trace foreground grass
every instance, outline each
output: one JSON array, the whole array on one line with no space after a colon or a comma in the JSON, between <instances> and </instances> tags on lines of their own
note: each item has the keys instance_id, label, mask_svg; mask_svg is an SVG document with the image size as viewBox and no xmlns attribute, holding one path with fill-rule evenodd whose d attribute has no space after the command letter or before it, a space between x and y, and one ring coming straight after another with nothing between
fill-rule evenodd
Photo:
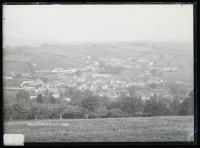
<instances>
[{"instance_id":1,"label":"foreground grass","mask_svg":"<svg viewBox=\"0 0 200 148\"><path fill-rule=\"evenodd\" d=\"M194 129L194 118L191 116L173 116L168 117L142 117L120 118L91 119L74 119L52 120L17 121L11 122L6 122L4 125L4 133L16 133L25 135L25 142L153 142L160 141L158 142L175 141L194 141L194 138L192 134ZM46 125L41 125L35 126L36 122L37 123Z\"/></svg>"}]
</instances>

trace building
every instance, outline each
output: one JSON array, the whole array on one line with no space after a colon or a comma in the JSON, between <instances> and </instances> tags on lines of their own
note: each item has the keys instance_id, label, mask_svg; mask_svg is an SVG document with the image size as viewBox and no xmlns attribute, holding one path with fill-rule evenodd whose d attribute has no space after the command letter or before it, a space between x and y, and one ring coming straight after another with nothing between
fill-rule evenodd
<instances>
[{"instance_id":1,"label":"building","mask_svg":"<svg viewBox=\"0 0 200 148\"><path fill-rule=\"evenodd\" d=\"M162 69L164 72L173 72L177 70L175 67L166 67Z\"/></svg>"},{"instance_id":2,"label":"building","mask_svg":"<svg viewBox=\"0 0 200 148\"><path fill-rule=\"evenodd\" d=\"M162 96L164 98L171 98L172 97L168 89L143 89L141 90L136 92L136 95L141 97L142 99L147 100L151 98L149 97L155 96L153 95Z\"/></svg>"},{"instance_id":3,"label":"building","mask_svg":"<svg viewBox=\"0 0 200 148\"><path fill-rule=\"evenodd\" d=\"M90 77L95 78L110 78L112 76L109 74L92 74L92 76Z\"/></svg>"}]
</instances>

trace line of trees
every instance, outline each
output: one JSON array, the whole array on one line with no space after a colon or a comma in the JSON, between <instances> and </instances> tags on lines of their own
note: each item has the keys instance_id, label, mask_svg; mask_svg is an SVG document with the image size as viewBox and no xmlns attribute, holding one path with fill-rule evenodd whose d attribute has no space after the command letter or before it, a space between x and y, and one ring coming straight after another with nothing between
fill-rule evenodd
<instances>
[{"instance_id":1,"label":"line of trees","mask_svg":"<svg viewBox=\"0 0 200 148\"><path fill-rule=\"evenodd\" d=\"M172 100L155 95L149 98L151 99L145 101L140 98L133 95L129 97L123 96L119 99L115 101L108 100L110 98L96 96L87 94L83 98L78 101L74 102L68 102L61 98L56 100L51 94L47 94L43 95L39 94L35 100L30 102L27 104L22 103L19 101L20 99L27 103L29 98L27 92L20 91L16 96L18 99L18 103L11 105L8 104L4 105L5 119L10 120L23 119L21 120L36 119L34 120L41 119L54 119L77 118L106 118L113 117L111 118L120 117L125 117L148 116L156 116L179 115L193 115L194 110L193 101L193 91L190 92L187 98L184 99L176 97Z\"/></svg>"}]
</instances>

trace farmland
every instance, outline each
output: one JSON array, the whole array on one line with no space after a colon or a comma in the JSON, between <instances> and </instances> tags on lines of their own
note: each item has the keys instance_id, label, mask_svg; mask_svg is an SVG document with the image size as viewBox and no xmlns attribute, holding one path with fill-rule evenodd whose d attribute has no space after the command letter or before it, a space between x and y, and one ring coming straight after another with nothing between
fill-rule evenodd
<instances>
[{"instance_id":1,"label":"farmland","mask_svg":"<svg viewBox=\"0 0 200 148\"><path fill-rule=\"evenodd\" d=\"M6 55L4 58L5 61L9 60L10 61L19 61L19 59L25 61L29 61L38 65L40 70L47 69L52 69L56 67L62 67L67 68L76 66L83 63L86 59L88 55L97 58L114 58L112 57L121 58L126 58L130 57L136 58L140 58L140 57L151 60L156 60L160 61L157 63L167 63L167 61L171 61L171 63L177 64L177 61L179 61L181 66L183 64L185 70L185 67L188 63L192 64L192 58L193 58L191 50L192 50L192 45L189 43L169 43L165 42L157 43L151 43L147 42L143 43L131 42L125 42L119 43L121 42L111 43L113 42L105 43L87 43L73 44L59 45L53 46L53 45L33 47L17 47L13 48L9 47L4 49L4 54ZM160 55L164 55L163 59L159 59ZM175 55L177 57L170 58ZM192 65L188 66L192 68Z\"/></svg>"},{"instance_id":2,"label":"farmland","mask_svg":"<svg viewBox=\"0 0 200 148\"><path fill-rule=\"evenodd\" d=\"M169 116L163 117L141 117L119 118L113 118L91 119L74 119L52 120L43 120L21 121L5 122L4 127L4 133L21 134L25 134L25 142L152 142L159 141L157 142L176 141L182 141L180 142L189 141L193 141L194 120L193 116Z\"/></svg>"}]
</instances>

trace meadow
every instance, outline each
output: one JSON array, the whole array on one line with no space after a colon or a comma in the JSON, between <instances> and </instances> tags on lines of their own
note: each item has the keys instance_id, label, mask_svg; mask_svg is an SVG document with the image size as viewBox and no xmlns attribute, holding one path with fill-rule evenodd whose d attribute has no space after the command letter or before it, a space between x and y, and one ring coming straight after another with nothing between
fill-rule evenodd
<instances>
[{"instance_id":1,"label":"meadow","mask_svg":"<svg viewBox=\"0 0 200 148\"><path fill-rule=\"evenodd\" d=\"M4 124L4 133L21 134L25 134L25 142L88 142L173 142L178 141L182 142L189 141L194 141L193 133L194 129L194 120L193 116L162 116L158 117L140 117L118 118L112 118L90 119L81 119L43 120L17 121L6 121Z\"/></svg>"}]
</instances>

